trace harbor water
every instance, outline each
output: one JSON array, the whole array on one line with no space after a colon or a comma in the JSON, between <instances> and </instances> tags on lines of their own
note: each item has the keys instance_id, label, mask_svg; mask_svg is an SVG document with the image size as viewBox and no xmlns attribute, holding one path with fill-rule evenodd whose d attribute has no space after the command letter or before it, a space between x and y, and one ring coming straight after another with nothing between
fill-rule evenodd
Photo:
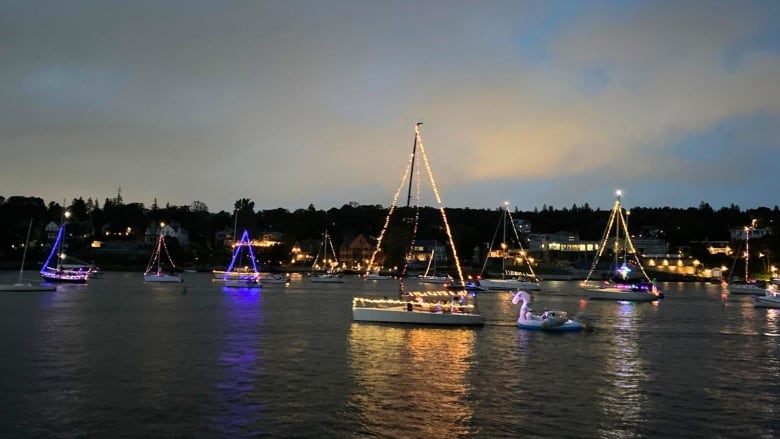
<instances>
[{"instance_id":1,"label":"harbor water","mask_svg":"<svg viewBox=\"0 0 780 439\"><path fill-rule=\"evenodd\" d=\"M662 284L666 298L656 303L624 303L584 300L576 282L548 281L533 297L533 310L555 309L586 316L595 329L578 333L548 333L520 330L514 325L518 310L508 292L478 294L477 303L487 323L481 328L420 327L352 322L351 303L354 296L397 297L397 281L346 278L344 284L315 284L304 278L258 290L225 289L212 282L209 273L184 273L184 284L145 284L140 273L109 273L84 285L61 285L56 292L3 292L0 300L0 438L79 437L464 438L657 438L780 438L780 310L753 308L751 295L729 296L721 286L702 283ZM0 273L0 282L13 283L16 273Z\"/></svg>"}]
</instances>

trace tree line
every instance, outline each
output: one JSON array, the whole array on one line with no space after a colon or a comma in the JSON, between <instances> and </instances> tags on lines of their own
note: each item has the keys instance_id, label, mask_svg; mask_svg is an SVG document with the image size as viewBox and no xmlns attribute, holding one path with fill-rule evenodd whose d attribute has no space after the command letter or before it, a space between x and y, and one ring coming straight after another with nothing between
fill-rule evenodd
<instances>
[{"instance_id":1,"label":"tree line","mask_svg":"<svg viewBox=\"0 0 780 439\"><path fill-rule=\"evenodd\" d=\"M308 240L319 240L326 228L336 247L360 233L376 237L382 230L389 209L380 205L346 204L339 208L317 209L312 205L291 211L284 208L256 210L254 201L247 197L236 200L233 212L210 212L204 203L197 201L185 206L158 205L156 201L148 208L143 203L125 202L119 197L112 199L106 198L102 205L93 199L75 198L65 206L55 202L46 203L40 197L12 196L7 198L0 196L0 261L19 261L29 222L33 221L30 250L40 248L45 241L44 226L50 222L60 223L65 210L69 211L68 230L73 250L89 258L89 244L94 240L141 241L149 225L162 222L179 225L188 231L190 243L186 249L176 249L184 259L207 261L222 258L226 250L214 241L217 231L248 230L253 237L262 233L277 232L283 237L281 245L267 251L269 260L286 260L294 244ZM694 256L705 262L708 257L704 243L708 241L730 241L729 229L748 225L755 219L757 227L768 227L773 233L751 246L780 258L780 243L777 226L780 221L780 211L777 206L742 210L735 204L715 210L705 201L697 207L683 208L659 207L652 208L638 207L630 209L629 228L632 235L646 235L649 231L668 242L671 248L687 246ZM561 231L577 233L582 240L598 241L603 235L610 210L575 205L557 210L548 205L529 211L511 211L513 219L520 219L530 222L533 233L549 234ZM465 258L476 248L490 242L501 218L503 206L492 209L446 208L447 214L458 254ZM391 224L402 229L410 217L419 215L418 239L435 239L445 243L447 239L438 208L424 207L415 212L403 207L397 209Z\"/></svg>"}]
</instances>

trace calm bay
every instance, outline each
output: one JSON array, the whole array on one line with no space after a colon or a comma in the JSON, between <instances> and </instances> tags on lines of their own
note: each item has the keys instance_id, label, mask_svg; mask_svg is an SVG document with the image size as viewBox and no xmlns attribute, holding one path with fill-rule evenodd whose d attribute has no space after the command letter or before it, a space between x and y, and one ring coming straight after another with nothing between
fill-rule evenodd
<instances>
[{"instance_id":1,"label":"calm bay","mask_svg":"<svg viewBox=\"0 0 780 439\"><path fill-rule=\"evenodd\" d=\"M558 309L587 316L595 328L592 332L555 334L526 331L513 326L518 313L509 293L480 293L477 300L487 324L481 328L443 328L354 323L350 314L353 296L396 297L398 284L393 280L367 281L354 277L341 284L313 284L304 277L284 286L271 286L258 290L222 289L206 273L185 273L183 284L145 284L140 273L110 272L86 285L63 285L55 292L0 292L0 436L8 438L47 437L257 437L346 438L687 437L771 438L779 436L780 310L754 309L751 296L728 296L722 286L702 283L664 283L665 300L638 304L583 300L576 282L544 281L542 292L534 294L534 310ZM0 282L14 282L16 273L0 273Z\"/></svg>"}]
</instances>

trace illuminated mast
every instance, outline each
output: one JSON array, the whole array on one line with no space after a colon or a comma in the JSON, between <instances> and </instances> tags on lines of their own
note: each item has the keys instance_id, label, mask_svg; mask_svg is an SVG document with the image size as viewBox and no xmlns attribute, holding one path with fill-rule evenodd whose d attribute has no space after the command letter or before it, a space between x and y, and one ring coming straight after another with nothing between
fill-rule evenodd
<instances>
[{"instance_id":1,"label":"illuminated mast","mask_svg":"<svg viewBox=\"0 0 780 439\"><path fill-rule=\"evenodd\" d=\"M616 226L616 232L614 249L615 259L614 265L617 270L619 260L620 232L620 219L622 219L622 215L621 200L622 191L617 189L616 194L615 212L617 212L618 218L617 216L618 222ZM624 280L626 277L626 273L621 271Z\"/></svg>"},{"instance_id":2,"label":"illuminated mast","mask_svg":"<svg viewBox=\"0 0 780 439\"><path fill-rule=\"evenodd\" d=\"M412 180L411 176L414 175L414 164L416 155L416 151L419 137L419 133L418 128L423 123L419 121L416 125L415 136L413 144L413 149L411 159L411 166L409 175L410 175L408 191L407 196L407 201L406 208L410 207L411 196L412 188Z\"/></svg>"},{"instance_id":3,"label":"illuminated mast","mask_svg":"<svg viewBox=\"0 0 780 439\"><path fill-rule=\"evenodd\" d=\"M745 232L745 282L750 284L749 271L749 242L751 231L755 229L756 220L755 219L751 221L751 225L744 228Z\"/></svg>"}]
</instances>

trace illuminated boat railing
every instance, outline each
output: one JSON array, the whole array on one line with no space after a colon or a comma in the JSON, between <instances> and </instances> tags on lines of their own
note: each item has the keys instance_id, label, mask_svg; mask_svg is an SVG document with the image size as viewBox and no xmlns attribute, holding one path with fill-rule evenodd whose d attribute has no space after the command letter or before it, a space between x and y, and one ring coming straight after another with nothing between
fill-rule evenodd
<instances>
[{"instance_id":1,"label":"illuminated boat railing","mask_svg":"<svg viewBox=\"0 0 780 439\"><path fill-rule=\"evenodd\" d=\"M217 270L213 270L212 272L215 279L218 280L256 280L260 279L260 273L256 273L252 271L230 271L232 272Z\"/></svg>"},{"instance_id":2,"label":"illuminated boat railing","mask_svg":"<svg viewBox=\"0 0 780 439\"><path fill-rule=\"evenodd\" d=\"M75 270L67 269L57 269L53 267L45 267L41 272L41 274L47 277L62 279L67 280L82 280L87 278L89 273L88 271Z\"/></svg>"},{"instance_id":3,"label":"illuminated boat railing","mask_svg":"<svg viewBox=\"0 0 780 439\"><path fill-rule=\"evenodd\" d=\"M375 298L357 297L353 298L353 308L375 308L375 309L404 307L408 310L431 312L475 313L475 306L471 295L461 293L446 291L433 291L403 292L403 299Z\"/></svg>"},{"instance_id":4,"label":"illuminated boat railing","mask_svg":"<svg viewBox=\"0 0 780 439\"><path fill-rule=\"evenodd\" d=\"M602 283L584 282L579 285L584 288L614 288L623 290L627 292L649 292L658 295L661 291L655 283L643 281L631 282L609 282L607 281Z\"/></svg>"}]
</instances>

